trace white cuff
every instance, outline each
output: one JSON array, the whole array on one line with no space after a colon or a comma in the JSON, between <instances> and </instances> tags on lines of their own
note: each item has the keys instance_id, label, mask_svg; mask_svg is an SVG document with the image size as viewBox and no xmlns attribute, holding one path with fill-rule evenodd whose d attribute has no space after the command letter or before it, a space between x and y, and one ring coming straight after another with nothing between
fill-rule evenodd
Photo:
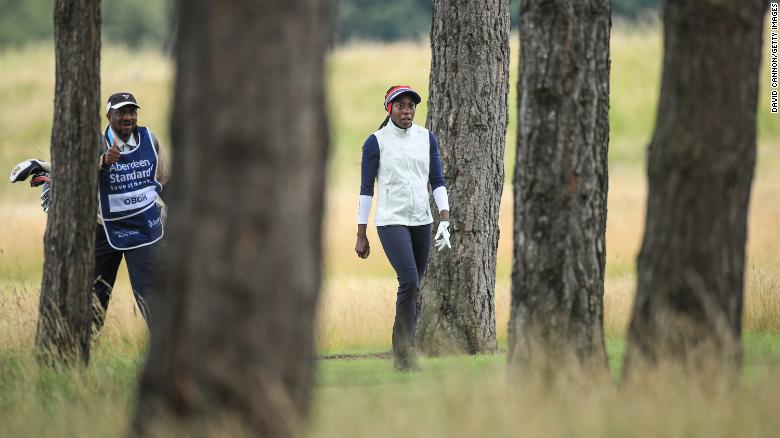
<instances>
[{"instance_id":1,"label":"white cuff","mask_svg":"<svg viewBox=\"0 0 780 438\"><path fill-rule=\"evenodd\" d=\"M372 205L372 196L360 195L359 198L359 202L357 220L357 225L363 224L367 224Z\"/></svg>"},{"instance_id":2,"label":"white cuff","mask_svg":"<svg viewBox=\"0 0 780 438\"><path fill-rule=\"evenodd\" d=\"M433 195L434 199L439 211L440 212L444 210L449 210L448 197L446 187L441 186L433 190Z\"/></svg>"}]
</instances>

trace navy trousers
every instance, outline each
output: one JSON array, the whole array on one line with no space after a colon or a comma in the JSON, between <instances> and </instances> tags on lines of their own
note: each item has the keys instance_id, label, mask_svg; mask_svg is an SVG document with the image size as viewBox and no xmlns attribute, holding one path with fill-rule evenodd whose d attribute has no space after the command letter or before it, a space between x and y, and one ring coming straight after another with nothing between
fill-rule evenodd
<instances>
[{"instance_id":1,"label":"navy trousers","mask_svg":"<svg viewBox=\"0 0 780 438\"><path fill-rule=\"evenodd\" d=\"M161 240L153 244L130 250L119 250L112 248L108 242L102 225L98 225L96 233L95 248L95 273L94 292L96 299L93 303L93 322L95 330L98 331L102 328L120 263L124 255L133 293L139 309L147 324L151 325L149 306L153 296L160 264L160 255Z\"/></svg>"},{"instance_id":2,"label":"navy trousers","mask_svg":"<svg viewBox=\"0 0 780 438\"><path fill-rule=\"evenodd\" d=\"M399 285L397 293L396 306L396 312L392 338L394 357L405 357L409 349L415 346L415 335L417 319L417 299L419 287L427 266L431 244L431 224L419 226L413 226L393 225L377 227L379 237L384 250L391 264L396 272Z\"/></svg>"}]
</instances>

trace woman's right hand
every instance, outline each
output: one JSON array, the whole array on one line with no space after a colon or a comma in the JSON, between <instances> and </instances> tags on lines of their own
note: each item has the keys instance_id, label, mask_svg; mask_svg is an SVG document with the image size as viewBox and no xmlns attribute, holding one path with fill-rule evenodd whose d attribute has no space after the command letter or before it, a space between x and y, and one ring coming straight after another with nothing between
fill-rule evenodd
<instances>
[{"instance_id":1,"label":"woman's right hand","mask_svg":"<svg viewBox=\"0 0 780 438\"><path fill-rule=\"evenodd\" d=\"M366 235L362 235L358 234L355 250L358 256L359 257L364 259L368 257L370 253L370 247L369 242Z\"/></svg>"}]
</instances>

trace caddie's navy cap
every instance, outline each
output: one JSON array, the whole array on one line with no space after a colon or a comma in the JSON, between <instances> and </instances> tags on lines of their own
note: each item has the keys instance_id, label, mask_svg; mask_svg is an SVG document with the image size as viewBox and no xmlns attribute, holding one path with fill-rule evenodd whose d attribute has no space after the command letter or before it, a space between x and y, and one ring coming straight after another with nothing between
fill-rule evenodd
<instances>
[{"instance_id":1,"label":"caddie's navy cap","mask_svg":"<svg viewBox=\"0 0 780 438\"><path fill-rule=\"evenodd\" d=\"M140 107L132 94L127 92L118 92L120 93L115 93L110 96L107 103L107 112L109 112L113 109L117 109L128 105L132 105L139 109Z\"/></svg>"}]
</instances>

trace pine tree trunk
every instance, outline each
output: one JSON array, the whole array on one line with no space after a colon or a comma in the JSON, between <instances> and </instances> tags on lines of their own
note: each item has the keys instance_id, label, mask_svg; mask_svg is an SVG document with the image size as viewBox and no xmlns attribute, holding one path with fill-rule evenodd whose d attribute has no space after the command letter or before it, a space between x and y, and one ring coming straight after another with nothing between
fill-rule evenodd
<instances>
[{"instance_id":1,"label":"pine tree trunk","mask_svg":"<svg viewBox=\"0 0 780 438\"><path fill-rule=\"evenodd\" d=\"M516 370L529 367L557 370L568 366L605 368L606 362L603 323L603 304L608 176L607 160L610 56L609 45L611 22L609 0L599 0L586 3L573 0L542 1L528 0L521 5L521 61L519 87L518 145L514 178L514 244L509 342L509 362Z\"/></svg>"},{"instance_id":2,"label":"pine tree trunk","mask_svg":"<svg viewBox=\"0 0 780 438\"><path fill-rule=\"evenodd\" d=\"M764 13L768 3L760 0L712 2L704 0L683 2L669 0L664 5L664 64L656 127L648 152L648 200L645 232L638 262L638 289L628 336L626 367L628 374L637 366L654 366L663 358L691 366L699 372L704 365L735 370L739 367L741 326L748 204L756 156L756 115Z\"/></svg>"},{"instance_id":3,"label":"pine tree trunk","mask_svg":"<svg viewBox=\"0 0 780 438\"><path fill-rule=\"evenodd\" d=\"M56 0L54 6L54 24L56 73L54 111L51 144L51 156L53 171L50 206L44 241L44 265L36 340L39 357L46 363L53 364L57 362L88 364L90 347L91 302L94 266L94 242L97 207L97 184L100 137L99 121L101 21L100 0Z\"/></svg>"},{"instance_id":4,"label":"pine tree trunk","mask_svg":"<svg viewBox=\"0 0 780 438\"><path fill-rule=\"evenodd\" d=\"M427 126L438 138L451 209L450 215L452 250L432 251L427 273L421 288L421 310L417 334L418 346L429 355L447 352L485 353L496 351L495 307L494 303L496 256L499 235L498 218L504 177L503 162L508 111L507 102L509 71L509 0L434 0L433 5L433 22L431 35L432 59Z\"/></svg>"},{"instance_id":5,"label":"pine tree trunk","mask_svg":"<svg viewBox=\"0 0 780 438\"><path fill-rule=\"evenodd\" d=\"M198 435L219 435L242 429L251 435L280 437L297 435L299 422L309 411L314 361L314 318L321 277L321 221L323 213L324 173L328 136L324 102L324 55L328 38L329 2L318 0L285 0L231 3L200 0L178 3L177 76L171 128L174 159L161 303L153 309L155 323L147 363L142 375L134 427L138 433L154 433L173 426Z\"/></svg>"}]
</instances>

